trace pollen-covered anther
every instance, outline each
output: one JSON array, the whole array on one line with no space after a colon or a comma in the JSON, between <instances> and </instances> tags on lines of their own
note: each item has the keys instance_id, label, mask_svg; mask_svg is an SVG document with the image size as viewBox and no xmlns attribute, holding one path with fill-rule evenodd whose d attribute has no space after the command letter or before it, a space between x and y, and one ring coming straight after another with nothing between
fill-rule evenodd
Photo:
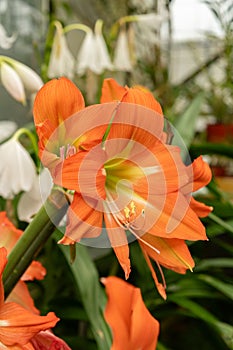
<instances>
[{"instance_id":1,"label":"pollen-covered anther","mask_svg":"<svg viewBox=\"0 0 233 350\"><path fill-rule=\"evenodd\" d=\"M130 206L126 206L124 209L124 213L125 217L127 220L127 221L131 221L133 217L133 219L134 219L136 215L136 206L134 202L132 200L129 205Z\"/></svg>"}]
</instances>

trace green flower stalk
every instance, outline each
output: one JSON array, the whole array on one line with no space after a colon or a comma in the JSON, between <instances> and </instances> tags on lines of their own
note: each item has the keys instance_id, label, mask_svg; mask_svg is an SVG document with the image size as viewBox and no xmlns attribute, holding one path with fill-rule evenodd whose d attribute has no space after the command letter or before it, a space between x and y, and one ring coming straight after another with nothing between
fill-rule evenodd
<instances>
[{"instance_id":1,"label":"green flower stalk","mask_svg":"<svg viewBox=\"0 0 233 350\"><path fill-rule=\"evenodd\" d=\"M3 280L5 292L5 296L7 297L28 267L38 254L48 239L54 231L55 228L59 223L65 214L69 204L68 200L63 191L59 189L53 189L50 195L43 206L37 214L32 222L29 224L24 233L20 238L8 257L8 262L4 271Z\"/></svg>"}]
</instances>

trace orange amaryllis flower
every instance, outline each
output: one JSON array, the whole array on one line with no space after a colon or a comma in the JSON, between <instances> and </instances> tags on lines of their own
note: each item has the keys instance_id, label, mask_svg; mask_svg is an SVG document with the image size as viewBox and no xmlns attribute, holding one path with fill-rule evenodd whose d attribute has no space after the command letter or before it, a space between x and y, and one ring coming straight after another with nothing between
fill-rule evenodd
<instances>
[{"instance_id":1,"label":"orange amaryllis flower","mask_svg":"<svg viewBox=\"0 0 233 350\"><path fill-rule=\"evenodd\" d=\"M108 241L101 241L102 247L110 241L127 279L130 272L130 266L128 241L135 239L139 241L160 293L165 298L164 286L159 283L150 261L150 257L157 263L181 273L193 267L194 263L184 240L193 240L206 239L205 229L198 217L202 206L193 201L192 192L200 186L204 186L211 180L211 173L209 168L200 157L193 165L185 166L182 161L179 148L164 143L164 121L159 104L155 101L152 94L139 87L133 101L104 103L85 108L64 121L62 128L66 131L66 136L72 145L72 152L66 152L66 156L54 166L52 174L55 182L66 188L74 191L74 197L68 212L68 223L65 234L60 243L71 244L87 238L99 237ZM191 208L198 208L197 213ZM46 103L41 99L40 104ZM206 211L210 210L207 206Z\"/></svg>"},{"instance_id":2,"label":"orange amaryllis flower","mask_svg":"<svg viewBox=\"0 0 233 350\"><path fill-rule=\"evenodd\" d=\"M64 77L57 79L53 79L43 86L36 95L33 111L35 125L39 138L39 155L43 151L45 165L50 168L59 158L64 147L70 148L71 146L66 136L66 132L63 122L74 113L84 108L85 104L84 99L79 89L68 79ZM56 133L52 141L52 136ZM44 157L46 153L48 157Z\"/></svg>"},{"instance_id":3,"label":"orange amaryllis flower","mask_svg":"<svg viewBox=\"0 0 233 350\"><path fill-rule=\"evenodd\" d=\"M3 246L0 250L0 345L5 348L10 347L17 349L23 347L30 349L29 345L27 345L31 338L41 331L49 329L55 326L59 319L51 312L44 316L39 316L32 312L27 310L21 306L13 302L4 302L4 292L2 280L2 274L7 261L7 251Z\"/></svg>"},{"instance_id":4,"label":"orange amaryllis flower","mask_svg":"<svg viewBox=\"0 0 233 350\"><path fill-rule=\"evenodd\" d=\"M104 315L112 330L113 340L111 350L120 350L124 349L131 350L139 349L144 350L155 350L159 333L159 322L150 314L143 301L140 289L135 287L119 278L111 276L113 277L102 278L102 281L105 286L108 299Z\"/></svg>"},{"instance_id":5,"label":"orange amaryllis flower","mask_svg":"<svg viewBox=\"0 0 233 350\"><path fill-rule=\"evenodd\" d=\"M104 103L114 101L118 101L139 104L154 110L162 115L162 109L160 105L151 92L146 88L144 86L136 85L130 88L127 86L123 87L117 83L113 78L109 78L104 80L103 84L102 89L101 103Z\"/></svg>"},{"instance_id":6,"label":"orange amaryllis flower","mask_svg":"<svg viewBox=\"0 0 233 350\"><path fill-rule=\"evenodd\" d=\"M16 228L13 224L7 217L6 212L0 212L0 246L4 246L7 250L8 255L9 254L20 237L23 233L24 232ZM32 261L31 265L27 269L22 277L22 280L24 281L35 280L33 279L41 280L45 277L46 273L46 270L39 261Z\"/></svg>"}]
</instances>

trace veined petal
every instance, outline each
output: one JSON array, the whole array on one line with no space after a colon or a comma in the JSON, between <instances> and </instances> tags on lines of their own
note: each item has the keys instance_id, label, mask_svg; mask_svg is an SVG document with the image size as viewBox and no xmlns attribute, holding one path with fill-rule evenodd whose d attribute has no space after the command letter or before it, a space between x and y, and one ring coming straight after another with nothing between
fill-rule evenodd
<instances>
[{"instance_id":1,"label":"veined petal","mask_svg":"<svg viewBox=\"0 0 233 350\"><path fill-rule=\"evenodd\" d=\"M1 72L1 80L3 85L11 96L18 101L24 104L26 100L26 98L23 83L17 72L8 64L4 62L1 62L1 68L0 66Z\"/></svg>"},{"instance_id":2,"label":"veined petal","mask_svg":"<svg viewBox=\"0 0 233 350\"><path fill-rule=\"evenodd\" d=\"M191 198L190 206L193 211L199 216L197 217L204 217L208 216L213 209L213 207L208 206L203 203L198 201L193 198Z\"/></svg>"},{"instance_id":3,"label":"veined petal","mask_svg":"<svg viewBox=\"0 0 233 350\"><path fill-rule=\"evenodd\" d=\"M66 229L65 236L58 243L65 244L70 244L71 240L75 242L79 242L82 238L93 237L97 237L101 234L102 230L102 226L103 214L97 210L95 210L98 203L94 200L90 198L85 199L79 194L75 193L74 198L68 211L68 219L67 217L68 223Z\"/></svg>"},{"instance_id":4,"label":"veined petal","mask_svg":"<svg viewBox=\"0 0 233 350\"><path fill-rule=\"evenodd\" d=\"M126 86L124 87L120 86L114 79L110 78L104 80L102 88L101 103L112 102L110 101L118 100L122 102L125 102L138 104L154 110L156 112L163 115L162 110L160 105L154 97L152 93L145 87L141 86L137 86L130 88Z\"/></svg>"},{"instance_id":5,"label":"veined petal","mask_svg":"<svg viewBox=\"0 0 233 350\"><path fill-rule=\"evenodd\" d=\"M17 344L24 345L36 334L42 330L46 330L55 326L59 319L55 315L54 313L50 312L46 316L42 316L36 315L28 311L19 305L11 302L5 304L1 306L0 313L0 340L3 344L8 345L12 345Z\"/></svg>"},{"instance_id":6,"label":"veined petal","mask_svg":"<svg viewBox=\"0 0 233 350\"><path fill-rule=\"evenodd\" d=\"M112 214L107 212L104 213L104 218L108 236L112 247L120 264L123 269L125 274L125 278L128 279L131 269L129 255L129 250L127 238L125 231L122 227L119 227L119 225L115 220Z\"/></svg>"},{"instance_id":7,"label":"veined petal","mask_svg":"<svg viewBox=\"0 0 233 350\"><path fill-rule=\"evenodd\" d=\"M21 281L18 281L16 285L13 289L9 296L8 296L6 300L8 302L12 302L21 305L23 308L28 310L35 314L39 315L40 313L40 311L35 307L34 302L30 294L27 286L26 283L20 280Z\"/></svg>"},{"instance_id":8,"label":"veined petal","mask_svg":"<svg viewBox=\"0 0 233 350\"><path fill-rule=\"evenodd\" d=\"M185 197L179 192L175 193L170 193L166 196L156 196L154 199L154 204L152 208L148 207L148 214L153 218L151 222L152 223L151 228L147 231L152 235L165 238L176 238L188 240L207 240L205 228L199 219L197 215L190 207L189 203ZM144 214L147 215L146 209Z\"/></svg>"},{"instance_id":9,"label":"veined petal","mask_svg":"<svg viewBox=\"0 0 233 350\"><path fill-rule=\"evenodd\" d=\"M105 317L111 328L113 333L113 342L111 350L120 350L124 349L131 350L139 349L148 350L154 350L156 346L159 332L159 324L157 320L153 318L143 302L140 289L133 286L116 277L110 276L112 277L103 278L102 281L105 286L108 298L108 302L104 313Z\"/></svg>"},{"instance_id":10,"label":"veined petal","mask_svg":"<svg viewBox=\"0 0 233 350\"><path fill-rule=\"evenodd\" d=\"M22 233L22 231L16 228L13 224L8 218L6 214L6 212L0 212L0 246L6 247L8 254L12 249L21 235Z\"/></svg>"},{"instance_id":11,"label":"veined petal","mask_svg":"<svg viewBox=\"0 0 233 350\"><path fill-rule=\"evenodd\" d=\"M47 119L50 122L52 131L54 131L62 122L68 118L73 114L78 111L84 108L85 104L84 99L79 89L68 79L64 77L58 79L54 79L45 84L38 92L35 99L33 111L35 123L36 126L43 124Z\"/></svg>"},{"instance_id":12,"label":"veined petal","mask_svg":"<svg viewBox=\"0 0 233 350\"><path fill-rule=\"evenodd\" d=\"M187 246L184 240L178 239L169 239L156 237L147 233L141 237L140 244L141 248L146 251L149 256L155 261L167 268L183 274L188 269L192 270L194 266L194 262L189 251Z\"/></svg>"},{"instance_id":13,"label":"veined petal","mask_svg":"<svg viewBox=\"0 0 233 350\"><path fill-rule=\"evenodd\" d=\"M205 186L210 182L212 177L212 173L210 168L208 164L203 160L202 156L199 156L199 157L195 159L191 165L187 167L187 171L190 175L190 182L193 182L193 190L194 192L201 188ZM187 190L187 185L183 189L183 193L190 192L188 188Z\"/></svg>"}]
</instances>

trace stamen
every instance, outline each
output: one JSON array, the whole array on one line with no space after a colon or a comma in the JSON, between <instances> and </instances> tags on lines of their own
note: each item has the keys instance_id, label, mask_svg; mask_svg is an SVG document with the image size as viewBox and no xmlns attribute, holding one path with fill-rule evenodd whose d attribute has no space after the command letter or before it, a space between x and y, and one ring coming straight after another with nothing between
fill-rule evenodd
<instances>
[{"instance_id":1,"label":"stamen","mask_svg":"<svg viewBox=\"0 0 233 350\"><path fill-rule=\"evenodd\" d=\"M74 146L72 146L68 144L67 146L61 146L60 149L60 157L63 161L68 158L74 155L75 153L76 155L76 147Z\"/></svg>"}]
</instances>

